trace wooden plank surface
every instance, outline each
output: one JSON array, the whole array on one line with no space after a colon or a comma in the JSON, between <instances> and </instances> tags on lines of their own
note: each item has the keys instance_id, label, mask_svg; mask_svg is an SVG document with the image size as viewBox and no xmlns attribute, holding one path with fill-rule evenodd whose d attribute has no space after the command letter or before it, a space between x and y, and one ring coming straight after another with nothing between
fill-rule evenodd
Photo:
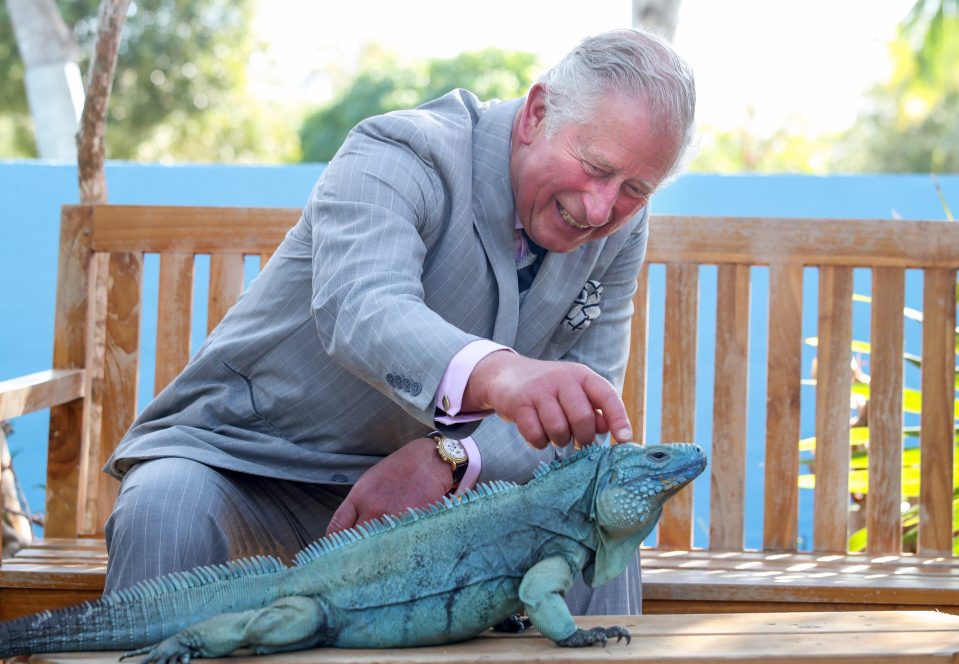
<instances>
[{"instance_id":1,"label":"wooden plank surface","mask_svg":"<svg viewBox=\"0 0 959 664\"><path fill-rule=\"evenodd\" d=\"M66 403L83 397L85 389L84 380L84 371L80 369L60 369L37 372L20 377L0 382L0 420L7 419Z\"/></svg>"},{"instance_id":2,"label":"wooden plank surface","mask_svg":"<svg viewBox=\"0 0 959 664\"><path fill-rule=\"evenodd\" d=\"M745 450L747 413L750 280L750 267L743 265L719 265L717 272L717 300L712 452L710 461L711 469L709 547L720 549L742 548L743 544L744 522Z\"/></svg>"},{"instance_id":3,"label":"wooden plank surface","mask_svg":"<svg viewBox=\"0 0 959 664\"><path fill-rule=\"evenodd\" d=\"M936 221L919 221L721 217L655 216L651 218L647 260L651 262L684 262L708 264L739 263L754 265L770 265L774 263L790 263L814 265L844 265L854 267L882 266L913 267L950 267L959 265L959 225Z\"/></svg>"},{"instance_id":4,"label":"wooden plank surface","mask_svg":"<svg viewBox=\"0 0 959 664\"><path fill-rule=\"evenodd\" d=\"M662 395L662 442L693 442L695 435L695 394L697 339L698 275L699 265L671 264L666 267L666 284ZM693 487L690 483L666 503L658 527L658 544L665 548L685 548L691 546L693 521L692 498Z\"/></svg>"},{"instance_id":5,"label":"wooden plank surface","mask_svg":"<svg viewBox=\"0 0 959 664\"><path fill-rule=\"evenodd\" d=\"M185 253L168 253L160 255L160 267L157 324L157 342L155 368L154 394L159 393L186 365L190 356L190 330L192 315L194 263L194 255Z\"/></svg>"},{"instance_id":6,"label":"wooden plank surface","mask_svg":"<svg viewBox=\"0 0 959 664\"><path fill-rule=\"evenodd\" d=\"M45 505L46 509L45 534L49 536L72 537L77 534L78 516L78 491L84 430L85 413L96 399L91 397L93 373L89 369L88 337L94 336L96 330L88 327L88 311L90 307L91 278L96 283L96 264L92 249L92 215L89 207L71 207L62 211L57 272L57 289L54 327L55 331L52 367L55 371L85 369L85 397L82 402L73 401L51 408L48 437Z\"/></svg>"},{"instance_id":7,"label":"wooden plank surface","mask_svg":"<svg viewBox=\"0 0 959 664\"><path fill-rule=\"evenodd\" d=\"M903 315L905 274L901 268L879 268L873 271L870 370L870 399L868 409L869 443L868 448L869 476L869 489L867 499L867 551L872 554L899 553L902 547L901 513L902 493L902 434L903 412L902 408L904 319Z\"/></svg>"},{"instance_id":8,"label":"wooden plank surface","mask_svg":"<svg viewBox=\"0 0 959 664\"><path fill-rule=\"evenodd\" d=\"M213 254L210 261L210 279L207 314L207 330L208 334L216 327L226 314L230 307L235 304L243 288L243 256L239 254Z\"/></svg>"},{"instance_id":9,"label":"wooden plank surface","mask_svg":"<svg viewBox=\"0 0 959 664\"><path fill-rule=\"evenodd\" d=\"M623 389L623 399L634 433L634 437L637 442L645 442L646 437L645 404L647 379L646 372L648 325L648 263L641 270L637 280L637 288L633 298L634 312L631 319L630 336L630 349Z\"/></svg>"},{"instance_id":10,"label":"wooden plank surface","mask_svg":"<svg viewBox=\"0 0 959 664\"><path fill-rule=\"evenodd\" d=\"M815 462L816 484L814 494L814 527L813 544L816 551L846 552L848 546L847 526L849 509L848 477L850 462L849 431L849 397L851 381L850 359L852 292L852 268L837 266L825 266L819 270L819 298L816 385L816 439Z\"/></svg>"},{"instance_id":11,"label":"wooden plank surface","mask_svg":"<svg viewBox=\"0 0 959 664\"><path fill-rule=\"evenodd\" d=\"M924 270L923 324L922 335L922 402L920 443L921 447L920 512L918 543L920 552L926 554L951 552L953 527L953 481L955 372L956 270Z\"/></svg>"},{"instance_id":12,"label":"wooden plank surface","mask_svg":"<svg viewBox=\"0 0 959 664\"><path fill-rule=\"evenodd\" d=\"M301 210L290 208L266 208L98 205L93 207L94 227L93 245L97 251L121 251L162 253L171 251L189 253L224 253L271 254L300 216Z\"/></svg>"},{"instance_id":13,"label":"wooden plank surface","mask_svg":"<svg viewBox=\"0 0 959 664\"><path fill-rule=\"evenodd\" d=\"M800 434L800 398L802 327L802 266L793 264L774 264L769 271L769 302L767 378L764 514L764 548L771 550L794 550L797 538L799 442Z\"/></svg>"},{"instance_id":14,"label":"wooden plank surface","mask_svg":"<svg viewBox=\"0 0 959 664\"><path fill-rule=\"evenodd\" d=\"M117 494L119 483L102 472L103 467L135 417L139 352L139 338L143 257L135 253L114 253L110 255L107 294L106 326L103 353L103 381L109 388L103 394L103 412L98 436L91 434L88 447L84 452L87 463L84 481L81 485L80 494L81 513L79 526L81 534L100 534L111 511Z\"/></svg>"},{"instance_id":15,"label":"wooden plank surface","mask_svg":"<svg viewBox=\"0 0 959 664\"><path fill-rule=\"evenodd\" d=\"M859 266L882 265L905 267L947 267L959 264L959 226L936 221L759 218L653 215L650 224L650 237L647 258L649 262L672 262L769 264L779 262ZM118 251L214 253L220 251L265 255L273 251L302 212L293 208L250 208L104 205L92 207L95 223L94 247L98 251Z\"/></svg>"},{"instance_id":16,"label":"wooden plank surface","mask_svg":"<svg viewBox=\"0 0 959 664\"><path fill-rule=\"evenodd\" d=\"M952 662L959 651L959 617L927 612L902 612L739 614L615 616L582 617L576 620L581 627L620 624L632 633L632 644L611 643L605 648L559 648L532 629L520 635L498 634L490 631L463 643L425 648L378 650L317 649L263 657L242 656L229 659L233 662L313 662L326 664L388 662L427 664L471 662L494 662L502 664L526 662L657 662L709 664L719 662L761 662L765 664L791 664L803 662L842 662L846 664ZM119 653L79 653L33 657L33 662L115 663Z\"/></svg>"}]
</instances>

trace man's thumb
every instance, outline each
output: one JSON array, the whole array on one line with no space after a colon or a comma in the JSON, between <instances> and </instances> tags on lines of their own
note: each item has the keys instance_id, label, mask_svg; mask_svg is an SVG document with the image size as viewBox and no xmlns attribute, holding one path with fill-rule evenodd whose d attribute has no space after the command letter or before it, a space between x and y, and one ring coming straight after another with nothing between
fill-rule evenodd
<instances>
[{"instance_id":1,"label":"man's thumb","mask_svg":"<svg viewBox=\"0 0 959 664\"><path fill-rule=\"evenodd\" d=\"M351 528L356 524L358 514L351 498L348 496L336 511L329 522L326 534L330 535L337 532Z\"/></svg>"}]
</instances>

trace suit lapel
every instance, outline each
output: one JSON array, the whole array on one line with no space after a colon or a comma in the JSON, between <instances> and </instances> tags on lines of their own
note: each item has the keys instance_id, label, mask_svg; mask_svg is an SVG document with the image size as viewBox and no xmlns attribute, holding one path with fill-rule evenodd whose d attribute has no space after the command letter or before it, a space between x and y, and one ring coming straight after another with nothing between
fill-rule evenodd
<instances>
[{"instance_id":1,"label":"suit lapel","mask_svg":"<svg viewBox=\"0 0 959 664\"><path fill-rule=\"evenodd\" d=\"M509 174L509 158L513 119L523 99L493 105L482 116L474 129L473 144L473 198L474 226L493 270L498 287L498 311L494 326L492 341L513 347L516 334L519 312L515 259L513 253L514 200Z\"/></svg>"},{"instance_id":2,"label":"suit lapel","mask_svg":"<svg viewBox=\"0 0 959 664\"><path fill-rule=\"evenodd\" d=\"M517 337L513 348L521 354L535 357L542 344L549 339L558 328L588 278L606 241L595 241L587 244L570 253L564 254L550 252L546 256L520 310Z\"/></svg>"}]
</instances>

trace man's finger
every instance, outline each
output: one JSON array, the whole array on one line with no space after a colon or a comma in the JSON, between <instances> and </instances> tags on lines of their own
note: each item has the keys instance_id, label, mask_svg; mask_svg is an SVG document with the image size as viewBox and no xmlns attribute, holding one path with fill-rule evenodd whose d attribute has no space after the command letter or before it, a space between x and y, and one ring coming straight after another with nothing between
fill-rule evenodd
<instances>
[{"instance_id":1,"label":"man's finger","mask_svg":"<svg viewBox=\"0 0 959 664\"><path fill-rule=\"evenodd\" d=\"M328 525L326 534L328 535L351 528L356 524L358 514L352 500L348 496L335 512Z\"/></svg>"},{"instance_id":2,"label":"man's finger","mask_svg":"<svg viewBox=\"0 0 959 664\"><path fill-rule=\"evenodd\" d=\"M624 404L610 383L597 374L592 374L583 381L583 387L594 408L601 410L613 438L619 442L626 442L632 439L632 430Z\"/></svg>"},{"instance_id":3,"label":"man's finger","mask_svg":"<svg viewBox=\"0 0 959 664\"><path fill-rule=\"evenodd\" d=\"M596 410L594 411L595 423L596 431L598 435L605 434L609 432L609 427L603 414L602 411Z\"/></svg>"},{"instance_id":4,"label":"man's finger","mask_svg":"<svg viewBox=\"0 0 959 664\"><path fill-rule=\"evenodd\" d=\"M551 396L542 399L537 405L537 411L541 425L549 440L554 446L563 447L569 444L571 435L570 425L567 414L561 404Z\"/></svg>"},{"instance_id":5,"label":"man's finger","mask_svg":"<svg viewBox=\"0 0 959 664\"><path fill-rule=\"evenodd\" d=\"M516 414L515 424L520 433L527 442L533 447L537 449L545 449L549 442L549 440L541 425L539 417L535 409L531 407L522 407Z\"/></svg>"},{"instance_id":6,"label":"man's finger","mask_svg":"<svg viewBox=\"0 0 959 664\"><path fill-rule=\"evenodd\" d=\"M559 393L559 401L567 419L572 437L577 446L591 444L595 439L597 431L595 424L595 411L581 388L577 384L574 389L561 389Z\"/></svg>"}]
</instances>

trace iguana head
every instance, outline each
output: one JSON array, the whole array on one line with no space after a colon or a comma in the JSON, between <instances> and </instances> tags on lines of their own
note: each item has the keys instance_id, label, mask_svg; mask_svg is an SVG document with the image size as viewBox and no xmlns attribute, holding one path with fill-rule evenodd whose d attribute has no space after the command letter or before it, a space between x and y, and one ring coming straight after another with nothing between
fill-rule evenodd
<instances>
[{"instance_id":1,"label":"iguana head","mask_svg":"<svg viewBox=\"0 0 959 664\"><path fill-rule=\"evenodd\" d=\"M684 443L645 446L632 443L623 443L611 448L597 478L593 515L599 537L594 568L584 570L588 584L598 585L618 575L625 567L633 553L654 528L662 512L664 502L700 474L706 466L706 455L699 445Z\"/></svg>"}]
</instances>

